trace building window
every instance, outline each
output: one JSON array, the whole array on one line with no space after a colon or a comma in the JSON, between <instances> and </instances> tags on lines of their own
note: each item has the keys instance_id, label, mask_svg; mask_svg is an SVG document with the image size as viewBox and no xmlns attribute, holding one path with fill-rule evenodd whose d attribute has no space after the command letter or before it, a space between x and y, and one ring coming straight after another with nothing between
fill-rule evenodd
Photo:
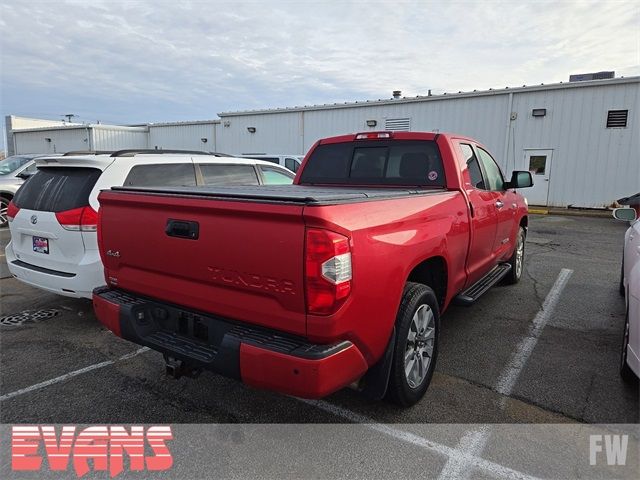
<instances>
[{"instance_id":1,"label":"building window","mask_svg":"<svg viewBox=\"0 0 640 480\"><path fill-rule=\"evenodd\" d=\"M627 126L628 110L609 110L608 113L606 127L609 128L624 128Z\"/></svg>"},{"instance_id":2,"label":"building window","mask_svg":"<svg viewBox=\"0 0 640 480\"><path fill-rule=\"evenodd\" d=\"M385 130L390 131L411 131L411 118L399 118L393 119L389 118L385 120Z\"/></svg>"}]
</instances>

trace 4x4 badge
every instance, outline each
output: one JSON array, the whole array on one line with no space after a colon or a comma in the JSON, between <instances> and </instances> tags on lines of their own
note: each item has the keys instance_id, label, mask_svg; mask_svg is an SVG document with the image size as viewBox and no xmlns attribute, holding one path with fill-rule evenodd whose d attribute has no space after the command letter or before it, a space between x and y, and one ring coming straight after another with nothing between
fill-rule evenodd
<instances>
[{"instance_id":1,"label":"4x4 badge","mask_svg":"<svg viewBox=\"0 0 640 480\"><path fill-rule=\"evenodd\" d=\"M36 224L38 220L36 215L32 215L30 218L31 223L35 225Z\"/></svg>"}]
</instances>

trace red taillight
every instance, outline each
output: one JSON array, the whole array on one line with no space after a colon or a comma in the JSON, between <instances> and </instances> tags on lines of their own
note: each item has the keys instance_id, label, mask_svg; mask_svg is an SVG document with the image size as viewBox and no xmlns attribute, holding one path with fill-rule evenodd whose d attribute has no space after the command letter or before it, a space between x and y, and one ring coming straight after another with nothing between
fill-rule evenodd
<instances>
[{"instance_id":1,"label":"red taillight","mask_svg":"<svg viewBox=\"0 0 640 480\"><path fill-rule=\"evenodd\" d=\"M391 132L367 132L363 133L360 133L356 135L355 140L361 140L382 139L388 139L392 137L392 136Z\"/></svg>"},{"instance_id":2,"label":"red taillight","mask_svg":"<svg viewBox=\"0 0 640 480\"><path fill-rule=\"evenodd\" d=\"M20 209L21 208L17 207L12 201L8 204L7 211L7 219L9 222L13 221L14 217L16 216Z\"/></svg>"},{"instance_id":3,"label":"red taillight","mask_svg":"<svg viewBox=\"0 0 640 480\"><path fill-rule=\"evenodd\" d=\"M306 292L307 312L311 314L329 315L336 312L341 305L345 302L351 291L352 268L351 263L351 251L349 240L346 236L326 230L316 229L306 229L306 247L305 282Z\"/></svg>"},{"instance_id":4,"label":"red taillight","mask_svg":"<svg viewBox=\"0 0 640 480\"><path fill-rule=\"evenodd\" d=\"M55 214L58 221L64 229L74 231L83 231L92 232L97 230L98 216L97 212L89 206L87 206L60 212Z\"/></svg>"}]
</instances>

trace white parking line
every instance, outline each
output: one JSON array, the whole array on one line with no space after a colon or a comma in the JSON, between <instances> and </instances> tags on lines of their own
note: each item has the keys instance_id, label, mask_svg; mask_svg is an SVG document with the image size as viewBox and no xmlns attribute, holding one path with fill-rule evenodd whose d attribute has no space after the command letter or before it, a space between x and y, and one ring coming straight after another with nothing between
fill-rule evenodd
<instances>
[{"instance_id":1,"label":"white parking line","mask_svg":"<svg viewBox=\"0 0 640 480\"><path fill-rule=\"evenodd\" d=\"M496 389L501 394L506 396L510 395L523 368L538 341L541 334L556 306L559 300L561 294L573 272L571 269L562 269L556 281L545 299L541 308L535 317L529 329L527 336L520 342L509 363L502 373L497 382Z\"/></svg>"},{"instance_id":2,"label":"white parking line","mask_svg":"<svg viewBox=\"0 0 640 480\"><path fill-rule=\"evenodd\" d=\"M507 399L511 394L516 383L541 334L556 306L559 300L560 296L573 272L569 269L562 269L538 312L532 322L527 335L518 345L509 362L498 379L495 389L503 396L500 401L500 406L504 408ZM489 430L485 428L478 431L470 431L463 436L458 445L458 449L472 456L481 455L490 436ZM471 473L470 462L464 458L460 459L454 457L450 457L439 476L439 480L452 479L468 479Z\"/></svg>"},{"instance_id":3,"label":"white parking line","mask_svg":"<svg viewBox=\"0 0 640 480\"><path fill-rule=\"evenodd\" d=\"M55 384L85 373L111 365L115 364L117 362L132 358L149 350L149 347L144 347L115 359L106 361L88 366L45 381L10 393L0 396L0 402Z\"/></svg>"},{"instance_id":4,"label":"white parking line","mask_svg":"<svg viewBox=\"0 0 640 480\"><path fill-rule=\"evenodd\" d=\"M345 408L330 403L323 400L310 400L293 397L300 401L345 419L403 442L423 448L453 459L454 463L463 465L467 468L473 467L478 468L498 478L522 480L536 480L536 477L524 473L485 459L465 451L461 447L455 448L444 445L415 434L385 424L377 423L373 419Z\"/></svg>"}]
</instances>

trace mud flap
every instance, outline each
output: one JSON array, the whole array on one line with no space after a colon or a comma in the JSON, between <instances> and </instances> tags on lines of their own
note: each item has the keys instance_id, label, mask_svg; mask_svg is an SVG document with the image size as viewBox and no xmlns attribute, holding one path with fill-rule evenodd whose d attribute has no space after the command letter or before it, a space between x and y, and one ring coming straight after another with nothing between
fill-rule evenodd
<instances>
[{"instance_id":1,"label":"mud flap","mask_svg":"<svg viewBox=\"0 0 640 480\"><path fill-rule=\"evenodd\" d=\"M383 399L386 393L393 359L393 355L395 346L396 330L394 325L394 327L383 357L373 366L368 370L363 379L363 386L360 391L362 395L371 400L379 400Z\"/></svg>"}]
</instances>

